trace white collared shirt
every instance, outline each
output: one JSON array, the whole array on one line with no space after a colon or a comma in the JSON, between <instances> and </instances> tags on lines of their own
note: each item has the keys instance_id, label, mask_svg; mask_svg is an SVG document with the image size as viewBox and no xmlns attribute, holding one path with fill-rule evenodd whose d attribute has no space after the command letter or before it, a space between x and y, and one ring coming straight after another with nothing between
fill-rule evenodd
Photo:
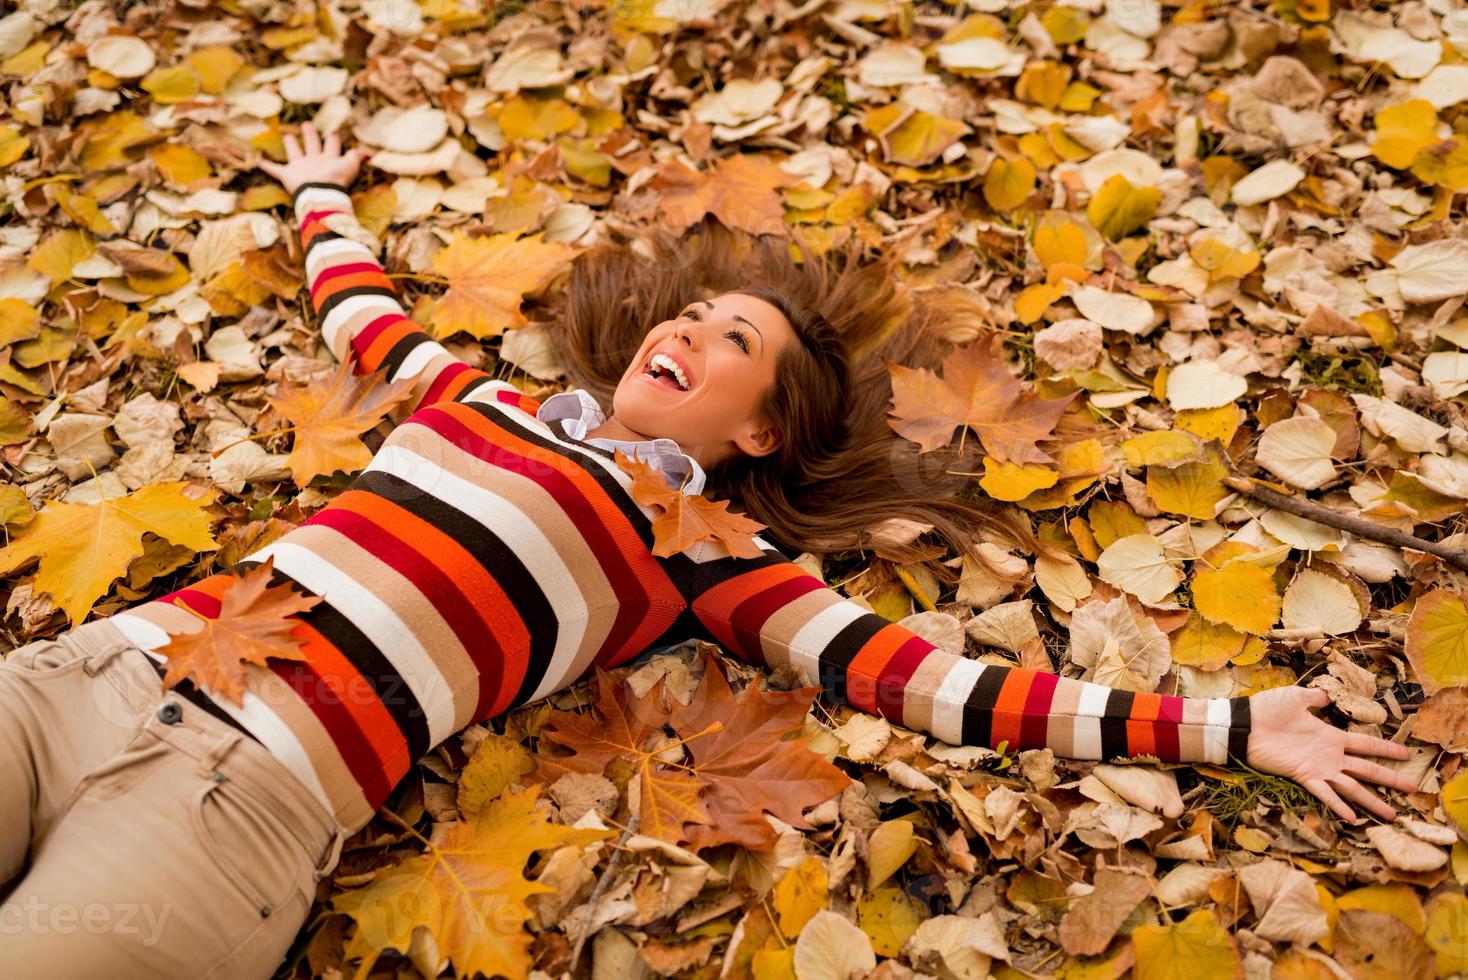
<instances>
[{"instance_id":1,"label":"white collared shirt","mask_svg":"<svg viewBox=\"0 0 1468 980\"><path fill-rule=\"evenodd\" d=\"M593 396L581 387L548 396L541 404L536 417L545 422L567 419L565 430L571 438L611 451L620 450L641 459L662 472L674 488L680 487L688 495L702 494L705 484L705 473L696 460L682 451L678 443L670 438L660 437L649 440L620 440L603 437L586 438L586 432L602 424L607 417Z\"/></svg>"}]
</instances>

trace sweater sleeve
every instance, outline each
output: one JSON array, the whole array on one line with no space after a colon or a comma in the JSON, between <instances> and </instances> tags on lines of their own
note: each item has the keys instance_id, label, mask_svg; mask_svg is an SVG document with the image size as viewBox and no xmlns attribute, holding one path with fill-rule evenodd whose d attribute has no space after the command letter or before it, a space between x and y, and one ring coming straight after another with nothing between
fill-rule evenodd
<instances>
[{"instance_id":1,"label":"sweater sleeve","mask_svg":"<svg viewBox=\"0 0 1468 980\"><path fill-rule=\"evenodd\" d=\"M742 660L772 668L788 662L834 698L954 745L1006 746L1011 750L1050 747L1058 756L1093 760L1150 755L1163 761L1227 763L1230 755L1245 760L1250 722L1249 698L1190 698L1127 691L1031 669L982 663L943 651L919 635L857 605L776 552L754 559L721 558L702 566L691 610L712 638Z\"/></svg>"},{"instance_id":2,"label":"sweater sleeve","mask_svg":"<svg viewBox=\"0 0 1468 980\"><path fill-rule=\"evenodd\" d=\"M496 400L534 413L537 403L507 382L498 380L460 360L407 316L397 293L373 251L361 242L372 237L357 223L350 198L341 186L324 183L305 183L296 189L293 201L311 298L323 339L337 360L350 356L355 374L362 375L384 368L389 382L414 379L409 401L409 411L441 401Z\"/></svg>"}]
</instances>

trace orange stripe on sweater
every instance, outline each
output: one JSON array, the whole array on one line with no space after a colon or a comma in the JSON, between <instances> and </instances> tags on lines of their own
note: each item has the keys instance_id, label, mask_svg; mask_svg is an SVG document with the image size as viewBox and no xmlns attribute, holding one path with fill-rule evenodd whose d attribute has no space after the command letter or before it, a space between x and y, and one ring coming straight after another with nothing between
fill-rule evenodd
<instances>
[{"instance_id":1,"label":"orange stripe on sweater","mask_svg":"<svg viewBox=\"0 0 1468 980\"><path fill-rule=\"evenodd\" d=\"M364 271L360 272L326 278L313 296L313 302L318 310L333 296L342 291L362 286L385 287L396 293L386 275L380 272ZM318 282L322 276L318 273Z\"/></svg>"},{"instance_id":2,"label":"orange stripe on sweater","mask_svg":"<svg viewBox=\"0 0 1468 980\"><path fill-rule=\"evenodd\" d=\"M994 707L990 745L996 745L1002 740L1008 740L1010 749L1016 747L1020 742L1022 730L1023 713L1034 674L1024 670L1011 670L1007 674Z\"/></svg>"},{"instance_id":3,"label":"orange stripe on sweater","mask_svg":"<svg viewBox=\"0 0 1468 980\"><path fill-rule=\"evenodd\" d=\"M872 714L879 714L876 693L877 681L881 673L893 656L911 634L905 632L894 624L889 623L883 627L864 644L848 666L846 678L847 699L853 705Z\"/></svg>"}]
</instances>

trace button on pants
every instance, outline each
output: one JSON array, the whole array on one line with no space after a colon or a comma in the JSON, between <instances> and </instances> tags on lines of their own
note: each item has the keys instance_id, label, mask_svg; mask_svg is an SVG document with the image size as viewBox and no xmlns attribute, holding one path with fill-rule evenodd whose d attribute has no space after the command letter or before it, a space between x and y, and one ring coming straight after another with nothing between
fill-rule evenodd
<instances>
[{"instance_id":1,"label":"button on pants","mask_svg":"<svg viewBox=\"0 0 1468 980\"><path fill-rule=\"evenodd\" d=\"M0 668L0 976L63 978L268 978L276 970L305 921L319 881L340 857L342 829L312 794L263 746L190 702L164 691L155 668L115 625L103 618L12 651Z\"/></svg>"}]
</instances>

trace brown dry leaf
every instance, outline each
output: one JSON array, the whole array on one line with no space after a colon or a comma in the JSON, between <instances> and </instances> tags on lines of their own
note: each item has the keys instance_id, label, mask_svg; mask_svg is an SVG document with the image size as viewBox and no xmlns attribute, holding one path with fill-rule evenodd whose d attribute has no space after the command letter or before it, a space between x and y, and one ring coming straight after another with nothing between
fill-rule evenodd
<instances>
[{"instance_id":1,"label":"brown dry leaf","mask_svg":"<svg viewBox=\"0 0 1468 980\"><path fill-rule=\"evenodd\" d=\"M309 637L298 632L304 623L294 615L309 610L322 601L322 596L301 594L288 584L270 585L273 569L273 554L263 563L235 577L221 593L219 617L201 617L202 627L192 632L171 634L169 642L157 650L169 660L163 686L170 689L186 679L211 692L224 696L236 704L242 704L247 681L247 665L265 666L269 659L301 661L308 659L300 647Z\"/></svg>"},{"instance_id":2,"label":"brown dry leaf","mask_svg":"<svg viewBox=\"0 0 1468 980\"><path fill-rule=\"evenodd\" d=\"M928 452L950 444L956 427L971 426L990 455L999 462L1048 463L1053 459L1035 444L1050 436L1071 398L1047 399L1023 391L1002 360L995 355L993 344L976 342L953 351L943 362L942 377L924 368L915 369L885 361L893 388L892 429Z\"/></svg>"},{"instance_id":3,"label":"brown dry leaf","mask_svg":"<svg viewBox=\"0 0 1468 980\"><path fill-rule=\"evenodd\" d=\"M293 425L294 435L292 450L286 463L298 485L305 486L316 475L329 475L338 470L354 473L371 463L372 453L360 438L361 434L379 423L392 408L410 397L414 382L410 378L389 385L382 370L363 377L353 374L352 362L344 359L330 376L324 376L305 386L291 386L282 378L267 402Z\"/></svg>"},{"instance_id":4,"label":"brown dry leaf","mask_svg":"<svg viewBox=\"0 0 1468 980\"><path fill-rule=\"evenodd\" d=\"M1105 950L1120 927L1136 907L1151 891L1151 885L1146 877L1105 867L1097 870L1093 891L1072 904L1061 921L1058 936L1063 948L1073 956L1094 956Z\"/></svg>"},{"instance_id":5,"label":"brown dry leaf","mask_svg":"<svg viewBox=\"0 0 1468 980\"><path fill-rule=\"evenodd\" d=\"M734 557L755 558L764 553L752 536L767 527L729 509L729 500L713 501L702 495L691 495L671 486L661 471L642 460L619 451L615 455L616 465L634 477L630 492L640 506L658 506L663 512L651 522L655 541L652 553L660 557L666 557L683 552L699 541L717 541L723 543Z\"/></svg>"}]
</instances>

